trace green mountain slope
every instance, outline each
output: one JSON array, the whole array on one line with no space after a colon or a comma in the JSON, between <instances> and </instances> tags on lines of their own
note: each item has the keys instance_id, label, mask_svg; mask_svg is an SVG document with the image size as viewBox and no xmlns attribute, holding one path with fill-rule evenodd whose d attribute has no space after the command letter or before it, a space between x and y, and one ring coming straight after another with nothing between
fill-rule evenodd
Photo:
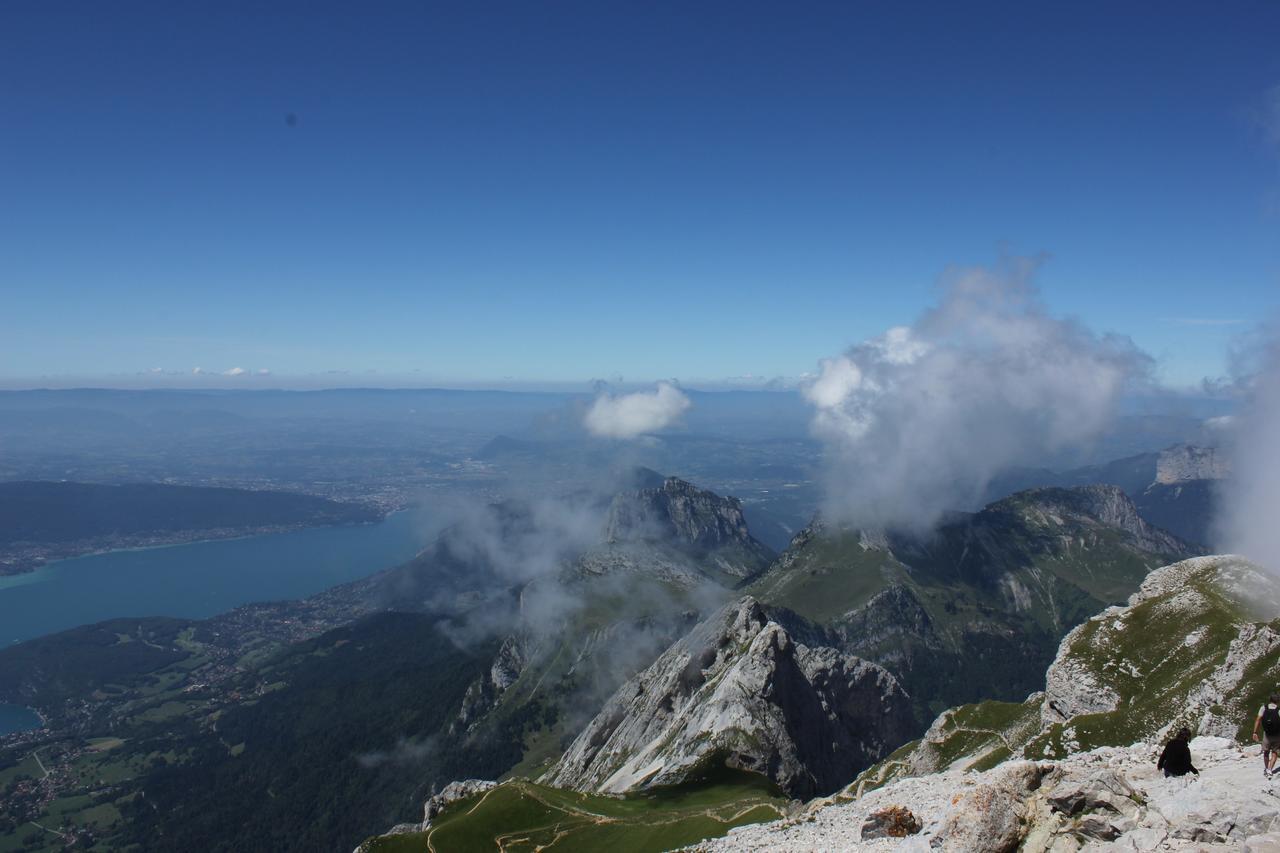
<instances>
[{"instance_id":1,"label":"green mountain slope","mask_svg":"<svg viewBox=\"0 0 1280 853\"><path fill-rule=\"evenodd\" d=\"M418 815L432 787L469 773L497 774L519 760L523 734L516 719L478 739L447 734L467 686L486 668L494 652L493 644L460 649L437 628L438 616L386 613L334 630L253 663L211 659L197 624L174 633L170 621L133 628L140 633L111 647L123 650L151 642L168 655L118 658L96 688L114 693L110 715L90 716L81 730L99 737L69 735L54 741L41 753L47 766L54 767L52 802L39 790L3 790L5 810L24 833L29 820L79 833L99 849L262 851L348 849L373 832ZM232 665L241 670L215 688L207 686L209 670ZM53 850L63 846L58 837L49 833L40 843ZM56 648L71 651L76 637L69 637ZM109 748L93 746L109 734Z\"/></svg>"},{"instance_id":2,"label":"green mountain slope","mask_svg":"<svg viewBox=\"0 0 1280 853\"><path fill-rule=\"evenodd\" d=\"M783 817L786 802L757 775L727 772L718 777L678 788L619 797L586 794L558 789L521 780L504 783L491 790L453 802L422 831L377 837L362 844L359 853L426 853L433 850L460 853L491 853L495 851L552 851L570 853L609 850L618 853L641 853L673 849L723 834L734 827Z\"/></svg>"},{"instance_id":3,"label":"green mountain slope","mask_svg":"<svg viewBox=\"0 0 1280 853\"><path fill-rule=\"evenodd\" d=\"M838 634L846 650L886 666L898 676L915 701L921 726L948 705L985 698L1018 699L1038 685L1060 639L1070 628L1136 589L1149 570L1195 552L1194 547L1144 522L1128 498L1116 487L1091 486L1068 489L1035 489L1008 497L973 515L955 517L926 538L834 528L819 522L799 534L781 558L746 590L763 601L787 607Z\"/></svg>"},{"instance_id":4,"label":"green mountain slope","mask_svg":"<svg viewBox=\"0 0 1280 853\"><path fill-rule=\"evenodd\" d=\"M951 709L941 714L921 740L909 744L860 776L852 790L864 792L894 779L956 768L986 769L1008 758L1057 758L1101 746L1126 746L1139 742L1160 743L1175 727L1188 726L1193 733L1249 741L1256 711L1280 679L1280 599L1272 579L1255 566L1235 557L1200 557L1154 571L1124 607L1112 607L1077 627L1064 639L1046 676L1043 689L1021 703L983 702Z\"/></svg>"}]
</instances>

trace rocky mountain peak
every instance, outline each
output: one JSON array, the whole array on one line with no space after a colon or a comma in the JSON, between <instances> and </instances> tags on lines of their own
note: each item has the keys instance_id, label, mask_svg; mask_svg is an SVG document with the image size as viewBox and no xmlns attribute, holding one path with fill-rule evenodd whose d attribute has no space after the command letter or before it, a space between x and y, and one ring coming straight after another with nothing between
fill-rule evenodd
<instances>
[{"instance_id":1,"label":"rocky mountain peak","mask_svg":"<svg viewBox=\"0 0 1280 853\"><path fill-rule=\"evenodd\" d=\"M1129 496L1119 486L1096 484L1067 488L1049 487L1026 490L994 504L983 512L1014 512L1038 526L1051 525L1058 527L1066 525L1087 527L1102 525L1122 531L1131 537L1134 545L1148 551L1165 554L1192 554L1196 550L1177 537L1146 522Z\"/></svg>"},{"instance_id":2,"label":"rocky mountain peak","mask_svg":"<svg viewBox=\"0 0 1280 853\"><path fill-rule=\"evenodd\" d=\"M832 648L803 644L757 600L747 596L713 614L618 690L543 781L577 790L615 793L682 783L720 765L764 774L796 797L832 791L909 736L912 721L908 697L887 670ZM779 613L783 622L796 617Z\"/></svg>"},{"instance_id":3,"label":"rocky mountain peak","mask_svg":"<svg viewBox=\"0 0 1280 853\"><path fill-rule=\"evenodd\" d=\"M738 498L721 496L675 477L668 477L661 484L620 493L613 498L607 512L604 537L610 543L642 541L674 542L693 549L706 552L737 547L766 560L772 556L768 548L751 536Z\"/></svg>"}]
</instances>

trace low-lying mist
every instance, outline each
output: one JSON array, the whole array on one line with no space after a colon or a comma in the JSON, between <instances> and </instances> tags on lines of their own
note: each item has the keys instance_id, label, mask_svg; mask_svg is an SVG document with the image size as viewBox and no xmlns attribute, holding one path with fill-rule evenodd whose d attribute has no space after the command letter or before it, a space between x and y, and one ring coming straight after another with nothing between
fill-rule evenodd
<instances>
[{"instance_id":1,"label":"low-lying mist","mask_svg":"<svg viewBox=\"0 0 1280 853\"><path fill-rule=\"evenodd\" d=\"M619 466L567 484L543 476L508 485L506 498L496 503L464 498L433 502L432 514L443 529L419 561L418 570L392 573L378 591L380 607L412 605L447 617L443 628L458 644L465 645L515 633L535 638L557 635L576 614L602 600L628 601L619 612L677 614L691 607L699 610L719 603L725 590L703 578L688 579L676 600L653 581L652 568L663 559L662 545L672 546L671 533L616 501L663 482L660 473L634 466Z\"/></svg>"}]
</instances>

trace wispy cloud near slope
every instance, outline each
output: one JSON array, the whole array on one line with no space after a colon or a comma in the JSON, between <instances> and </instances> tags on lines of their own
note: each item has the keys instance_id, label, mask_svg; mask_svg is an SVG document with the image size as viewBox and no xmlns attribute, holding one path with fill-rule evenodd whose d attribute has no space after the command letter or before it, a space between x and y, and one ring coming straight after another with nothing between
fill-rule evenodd
<instances>
[{"instance_id":1,"label":"wispy cloud near slope","mask_svg":"<svg viewBox=\"0 0 1280 853\"><path fill-rule=\"evenodd\" d=\"M1248 399L1244 410L1228 424L1234 439L1232 449L1232 479L1223 487L1215 525L1215 546L1217 550L1243 554L1280 573L1280 526L1277 522L1280 511L1280 330L1273 327L1267 341L1252 349L1254 369L1239 379L1237 383Z\"/></svg>"},{"instance_id":2,"label":"wispy cloud near slope","mask_svg":"<svg viewBox=\"0 0 1280 853\"><path fill-rule=\"evenodd\" d=\"M974 502L994 476L1010 466L1038 462L1044 455L1092 440L1107 424L1126 385L1147 381L1153 362L1125 337L1096 335L1073 320L1052 317L1041 303L1032 279L1041 261L1034 258L1007 258L993 268L956 269L944 276L942 300L910 327L897 327L822 362L819 374L803 391L814 408L813 431L827 443L830 459L828 512L860 525L921 529L931 526L944 511Z\"/></svg>"}]
</instances>

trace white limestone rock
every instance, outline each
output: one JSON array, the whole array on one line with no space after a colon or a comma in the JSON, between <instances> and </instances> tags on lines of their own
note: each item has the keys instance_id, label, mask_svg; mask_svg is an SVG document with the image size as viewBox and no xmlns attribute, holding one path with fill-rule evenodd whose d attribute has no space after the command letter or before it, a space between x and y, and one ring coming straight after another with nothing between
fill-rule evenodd
<instances>
[{"instance_id":1,"label":"white limestone rock","mask_svg":"<svg viewBox=\"0 0 1280 853\"><path fill-rule=\"evenodd\" d=\"M1157 459L1155 482L1162 484L1173 484L1197 480L1217 480L1226 478L1230 473L1229 457L1212 447L1200 447L1188 445L1176 445L1160 452Z\"/></svg>"},{"instance_id":2,"label":"white limestone rock","mask_svg":"<svg viewBox=\"0 0 1280 853\"><path fill-rule=\"evenodd\" d=\"M424 818L419 830L426 830L430 825L432 820L449 804L457 800L464 799L478 793L485 793L498 785L496 781L472 779L468 780L450 782L438 793L427 800L424 805Z\"/></svg>"},{"instance_id":3,"label":"white limestone rock","mask_svg":"<svg viewBox=\"0 0 1280 853\"><path fill-rule=\"evenodd\" d=\"M1149 745L1098 749L1055 762L1009 761L983 773L953 771L899 780L851 802L828 801L798 818L738 828L723 838L704 842L688 849L707 852L776 850L941 851L967 853L1020 849L1025 853L1060 853L1079 850L1270 851L1280 842L1280 785L1264 782L1256 749L1213 738L1198 738L1192 742L1193 757L1202 775L1167 779L1158 771ZM892 806L908 810L924 824L921 832L906 839L861 840L860 831L870 814Z\"/></svg>"},{"instance_id":4,"label":"white limestone rock","mask_svg":"<svg viewBox=\"0 0 1280 853\"><path fill-rule=\"evenodd\" d=\"M794 633L806 634L803 623L787 628L773 619L755 599L747 596L703 621L615 694L541 782L577 790L615 793L681 783L719 764L766 775L795 797L806 797L833 791L907 738L911 721L909 700L893 676L880 667L831 648L799 642Z\"/></svg>"}]
</instances>

